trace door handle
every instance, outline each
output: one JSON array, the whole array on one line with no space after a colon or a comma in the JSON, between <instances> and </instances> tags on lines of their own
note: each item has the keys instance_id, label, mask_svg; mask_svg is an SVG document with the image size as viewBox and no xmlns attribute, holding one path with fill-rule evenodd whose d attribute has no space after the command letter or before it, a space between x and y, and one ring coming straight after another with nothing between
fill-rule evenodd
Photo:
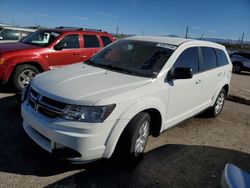
<instances>
[{"instance_id":1,"label":"door handle","mask_svg":"<svg viewBox=\"0 0 250 188\"><path fill-rule=\"evenodd\" d=\"M197 79L199 80L196 80L196 84L200 84L202 80L201 79Z\"/></svg>"},{"instance_id":2,"label":"door handle","mask_svg":"<svg viewBox=\"0 0 250 188\"><path fill-rule=\"evenodd\" d=\"M73 55L79 55L81 53L77 52L74 52Z\"/></svg>"},{"instance_id":3,"label":"door handle","mask_svg":"<svg viewBox=\"0 0 250 188\"><path fill-rule=\"evenodd\" d=\"M218 76L221 76L222 74L222 72L218 73Z\"/></svg>"}]
</instances>

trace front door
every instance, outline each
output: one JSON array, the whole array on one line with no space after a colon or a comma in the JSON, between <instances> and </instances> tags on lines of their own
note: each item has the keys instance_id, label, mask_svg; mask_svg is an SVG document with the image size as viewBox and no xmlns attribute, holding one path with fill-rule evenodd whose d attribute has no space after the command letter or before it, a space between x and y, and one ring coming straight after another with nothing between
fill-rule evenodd
<instances>
[{"instance_id":1,"label":"front door","mask_svg":"<svg viewBox=\"0 0 250 188\"><path fill-rule=\"evenodd\" d=\"M189 117L197 112L199 108L200 98L202 87L203 81L201 76L199 73L199 64L198 47L192 47L183 51L174 64L172 70L178 67L187 67L192 69L193 74L193 78L187 79L180 79L172 80L168 81L169 86L170 90L169 97L169 102L167 112L167 118L165 122L166 128L170 127L179 122Z\"/></svg>"},{"instance_id":2,"label":"front door","mask_svg":"<svg viewBox=\"0 0 250 188\"><path fill-rule=\"evenodd\" d=\"M80 44L79 39L79 35L77 34L71 34L73 35L68 35L63 38L59 43L54 46L54 50L53 48L48 54L48 59L50 68L54 68L59 67L70 64L75 63L82 61L81 54Z\"/></svg>"}]
</instances>

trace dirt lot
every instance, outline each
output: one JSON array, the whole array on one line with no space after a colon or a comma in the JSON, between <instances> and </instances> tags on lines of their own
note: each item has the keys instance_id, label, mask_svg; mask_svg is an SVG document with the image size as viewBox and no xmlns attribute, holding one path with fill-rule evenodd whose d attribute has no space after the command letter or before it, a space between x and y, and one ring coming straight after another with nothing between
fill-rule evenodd
<instances>
[{"instance_id":1,"label":"dirt lot","mask_svg":"<svg viewBox=\"0 0 250 188\"><path fill-rule=\"evenodd\" d=\"M227 101L221 116L215 119L198 117L187 120L176 127L163 133L159 138L150 138L145 156L142 162L136 166L127 165L120 161L109 160L97 162L86 165L70 165L51 158L51 156L31 142L25 135L22 129L22 120L20 116L20 112L16 104L15 96L4 89L0 89L0 130L1 134L0 141L0 187L77 187L175 187L220 187L220 178L225 164L229 162L233 163L250 172L250 144L249 140L250 130L250 106Z\"/></svg>"},{"instance_id":2,"label":"dirt lot","mask_svg":"<svg viewBox=\"0 0 250 188\"><path fill-rule=\"evenodd\" d=\"M231 96L236 98L245 100L246 103L250 105L250 72L242 72L239 74L233 74L232 76L231 85L230 94Z\"/></svg>"}]
</instances>

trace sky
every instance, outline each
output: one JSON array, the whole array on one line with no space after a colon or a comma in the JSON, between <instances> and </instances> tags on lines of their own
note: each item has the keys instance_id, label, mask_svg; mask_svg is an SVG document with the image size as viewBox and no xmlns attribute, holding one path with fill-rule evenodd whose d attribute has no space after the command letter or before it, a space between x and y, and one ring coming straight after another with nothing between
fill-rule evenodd
<instances>
[{"instance_id":1,"label":"sky","mask_svg":"<svg viewBox=\"0 0 250 188\"><path fill-rule=\"evenodd\" d=\"M55 0L4 0L0 0L0 23L12 23L24 26L36 25L40 25L48 27L67 26L102 29L115 34L117 26L119 27L118 33L141 35L172 35L185 36L186 27L189 26L189 37L200 37L203 33L203 37L230 39L238 40L244 31L244 39L250 41L250 0L108 0L73 0L69 1Z\"/></svg>"}]
</instances>

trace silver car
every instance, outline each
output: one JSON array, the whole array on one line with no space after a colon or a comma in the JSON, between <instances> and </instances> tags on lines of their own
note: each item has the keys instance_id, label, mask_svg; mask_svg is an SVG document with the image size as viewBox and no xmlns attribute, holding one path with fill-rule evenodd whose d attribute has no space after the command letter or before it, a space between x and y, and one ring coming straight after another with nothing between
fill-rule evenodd
<instances>
[{"instance_id":1,"label":"silver car","mask_svg":"<svg viewBox=\"0 0 250 188\"><path fill-rule=\"evenodd\" d=\"M233 72L238 73L240 73L242 71L250 71L250 52L235 52L230 55L231 61L233 65Z\"/></svg>"},{"instance_id":2,"label":"silver car","mask_svg":"<svg viewBox=\"0 0 250 188\"><path fill-rule=\"evenodd\" d=\"M35 29L21 27L17 27L9 25L0 24L0 43L15 42L19 41L19 40L33 32L37 30Z\"/></svg>"}]
</instances>

